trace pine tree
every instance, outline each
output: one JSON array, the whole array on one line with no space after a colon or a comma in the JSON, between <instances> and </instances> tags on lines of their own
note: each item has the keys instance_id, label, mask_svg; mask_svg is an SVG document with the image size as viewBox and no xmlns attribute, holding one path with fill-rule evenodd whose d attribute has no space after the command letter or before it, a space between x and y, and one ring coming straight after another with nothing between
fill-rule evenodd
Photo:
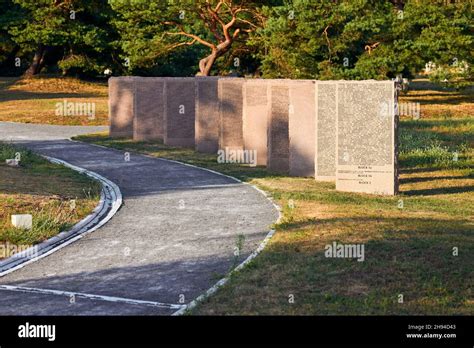
<instances>
[{"instance_id":1,"label":"pine tree","mask_svg":"<svg viewBox=\"0 0 474 348\"><path fill-rule=\"evenodd\" d=\"M107 3L99 0L59 0L49 1L27 0L12 0L22 14L20 18L11 19L7 30L13 42L20 47L24 53L32 55L31 62L25 74L29 76L38 74L47 64L54 65L59 62L64 74L76 66L83 72L100 70L101 55L106 54L111 50L109 42L113 40L114 33L109 23L112 13ZM111 60L109 56L101 61Z\"/></svg>"}]
</instances>

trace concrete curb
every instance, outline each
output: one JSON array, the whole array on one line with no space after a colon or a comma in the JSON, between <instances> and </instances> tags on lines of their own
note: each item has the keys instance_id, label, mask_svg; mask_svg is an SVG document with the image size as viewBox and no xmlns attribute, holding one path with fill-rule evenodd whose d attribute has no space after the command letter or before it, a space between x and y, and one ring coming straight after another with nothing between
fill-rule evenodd
<instances>
[{"instance_id":1,"label":"concrete curb","mask_svg":"<svg viewBox=\"0 0 474 348\"><path fill-rule=\"evenodd\" d=\"M92 213L79 222L68 231L64 231L53 237L41 243L14 255L4 260L0 261L0 278L10 273L42 258L47 256L64 247L82 238L83 236L96 230L109 221L116 213L122 205L122 195L120 189L115 183L96 173L73 165L61 160L46 156L42 156L50 162L63 165L71 169L84 174L100 182L102 186L101 198L99 203Z\"/></svg>"}]
</instances>

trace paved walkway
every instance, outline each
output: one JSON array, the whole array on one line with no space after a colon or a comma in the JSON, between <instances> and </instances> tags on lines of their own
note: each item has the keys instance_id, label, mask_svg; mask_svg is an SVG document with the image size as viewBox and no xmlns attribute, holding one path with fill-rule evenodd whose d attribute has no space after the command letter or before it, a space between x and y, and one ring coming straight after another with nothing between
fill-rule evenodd
<instances>
[{"instance_id":1,"label":"paved walkway","mask_svg":"<svg viewBox=\"0 0 474 348\"><path fill-rule=\"evenodd\" d=\"M69 127L0 123L0 140L19 142L40 153L57 158L98 173L118 184L124 197L124 204L115 217L103 227L53 254L0 278L0 315L168 315L176 311L176 305L190 302L213 285L238 262L242 261L257 248L266 235L271 224L276 221L278 214L273 205L260 193L248 185L238 183L228 178L199 169L167 161L132 154L128 163L121 152L66 140L73 135L101 131L101 127ZM237 261L233 253L240 235L244 236L243 251Z\"/></svg>"}]
</instances>

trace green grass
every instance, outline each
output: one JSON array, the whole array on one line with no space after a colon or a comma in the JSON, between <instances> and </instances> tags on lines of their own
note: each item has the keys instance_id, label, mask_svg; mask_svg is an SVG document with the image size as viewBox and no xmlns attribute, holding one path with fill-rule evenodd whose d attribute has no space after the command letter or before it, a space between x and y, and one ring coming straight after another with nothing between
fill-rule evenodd
<instances>
[{"instance_id":1,"label":"green grass","mask_svg":"<svg viewBox=\"0 0 474 348\"><path fill-rule=\"evenodd\" d=\"M400 128L401 171L399 196L391 197L341 192L336 191L334 183L318 182L313 179L279 176L268 173L264 167L252 167L216 163L216 156L200 154L188 149L169 148L160 143L139 142L123 139L112 139L103 134L82 136L75 139L111 147L124 151L137 152L181 161L216 170L256 185L271 194L283 209L283 219L276 227L277 231L265 250L242 271L233 275L229 283L213 296L194 310L192 314L352 314L356 315L389 314L474 314L473 289L474 251L474 211L473 118L466 117L458 119L403 120ZM361 243L365 245L365 261L325 258L324 247L334 241L350 244ZM398 303L398 294L404 294L404 304ZM459 256L453 256L453 247L459 247ZM289 303L289 295L295 296L295 303ZM458 159L453 161L453 153L458 151Z\"/></svg>"},{"instance_id":2,"label":"green grass","mask_svg":"<svg viewBox=\"0 0 474 348\"><path fill-rule=\"evenodd\" d=\"M474 163L473 161L474 153L474 118L466 118L464 119L438 119L416 120L403 120L400 132L399 150L400 152L400 162L403 167L457 168L472 168Z\"/></svg>"},{"instance_id":3,"label":"green grass","mask_svg":"<svg viewBox=\"0 0 474 348\"><path fill-rule=\"evenodd\" d=\"M26 149L8 144L0 143L0 244L27 245L33 245L49 238L71 227L90 213L98 203L101 189L99 184L86 176L63 166L50 163L41 157ZM33 214L33 226L31 230L24 230L11 226L11 214ZM10 167L5 164L5 159L20 157L20 167Z\"/></svg>"}]
</instances>

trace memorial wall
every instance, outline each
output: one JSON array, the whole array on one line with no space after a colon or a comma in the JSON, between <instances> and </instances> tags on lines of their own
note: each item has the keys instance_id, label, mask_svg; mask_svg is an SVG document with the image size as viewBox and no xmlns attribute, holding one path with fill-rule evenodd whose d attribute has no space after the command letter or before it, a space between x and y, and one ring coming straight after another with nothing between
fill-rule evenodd
<instances>
[{"instance_id":1,"label":"memorial wall","mask_svg":"<svg viewBox=\"0 0 474 348\"><path fill-rule=\"evenodd\" d=\"M257 165L267 166L267 149L268 113L268 103L269 97L268 80L252 80L248 79L243 86L244 101L243 110L243 131L244 149L257 152Z\"/></svg>"},{"instance_id":2,"label":"memorial wall","mask_svg":"<svg viewBox=\"0 0 474 348\"><path fill-rule=\"evenodd\" d=\"M315 81L293 81L290 85L289 126L289 174L292 176L315 177L315 122L316 108Z\"/></svg>"},{"instance_id":3,"label":"memorial wall","mask_svg":"<svg viewBox=\"0 0 474 348\"><path fill-rule=\"evenodd\" d=\"M110 78L108 82L109 88L109 114L110 136L115 137L127 137L132 138L134 131L135 87L135 77L120 77L116 78Z\"/></svg>"},{"instance_id":4,"label":"memorial wall","mask_svg":"<svg viewBox=\"0 0 474 348\"><path fill-rule=\"evenodd\" d=\"M195 147L197 151L205 153L217 153L219 146L220 117L219 110L218 78L196 78L196 101L195 124Z\"/></svg>"},{"instance_id":5,"label":"memorial wall","mask_svg":"<svg viewBox=\"0 0 474 348\"><path fill-rule=\"evenodd\" d=\"M282 174L289 174L289 123L290 101L290 97L289 93L290 89L289 81L281 80L270 80L268 92L269 96L267 113L268 112L267 120L268 124L267 137L267 167L270 171Z\"/></svg>"},{"instance_id":6,"label":"memorial wall","mask_svg":"<svg viewBox=\"0 0 474 348\"><path fill-rule=\"evenodd\" d=\"M393 81L334 81L249 79L217 77L166 78L119 77L109 79L109 112L111 137L126 137L141 141L160 140L170 146L194 148L200 152L217 154L218 150L240 152L243 158L250 153L256 164L267 166L268 170L275 173L294 176L313 177L317 180L335 181L337 190L355 192L390 195L396 194L398 189L397 170L396 133L398 118L395 112L397 103Z\"/></svg>"},{"instance_id":7,"label":"memorial wall","mask_svg":"<svg viewBox=\"0 0 474 348\"><path fill-rule=\"evenodd\" d=\"M165 102L163 142L166 145L178 147L195 147L195 107L196 103L195 78L165 78Z\"/></svg>"},{"instance_id":8,"label":"memorial wall","mask_svg":"<svg viewBox=\"0 0 474 348\"><path fill-rule=\"evenodd\" d=\"M315 132L315 179L325 181L331 181L335 180L336 174L336 131L337 109L336 103L337 87L337 82L318 81L316 88L316 106Z\"/></svg>"},{"instance_id":9,"label":"memorial wall","mask_svg":"<svg viewBox=\"0 0 474 348\"><path fill-rule=\"evenodd\" d=\"M395 149L395 126L394 83L389 81L345 81L337 84L336 158L336 189L344 191L394 195L396 190Z\"/></svg>"},{"instance_id":10,"label":"memorial wall","mask_svg":"<svg viewBox=\"0 0 474 348\"><path fill-rule=\"evenodd\" d=\"M164 134L163 123L164 125L165 100L164 95L165 81L161 78L149 78L145 79L135 79L135 105L133 125L133 139L139 141L151 141L161 139L163 139Z\"/></svg>"}]
</instances>

